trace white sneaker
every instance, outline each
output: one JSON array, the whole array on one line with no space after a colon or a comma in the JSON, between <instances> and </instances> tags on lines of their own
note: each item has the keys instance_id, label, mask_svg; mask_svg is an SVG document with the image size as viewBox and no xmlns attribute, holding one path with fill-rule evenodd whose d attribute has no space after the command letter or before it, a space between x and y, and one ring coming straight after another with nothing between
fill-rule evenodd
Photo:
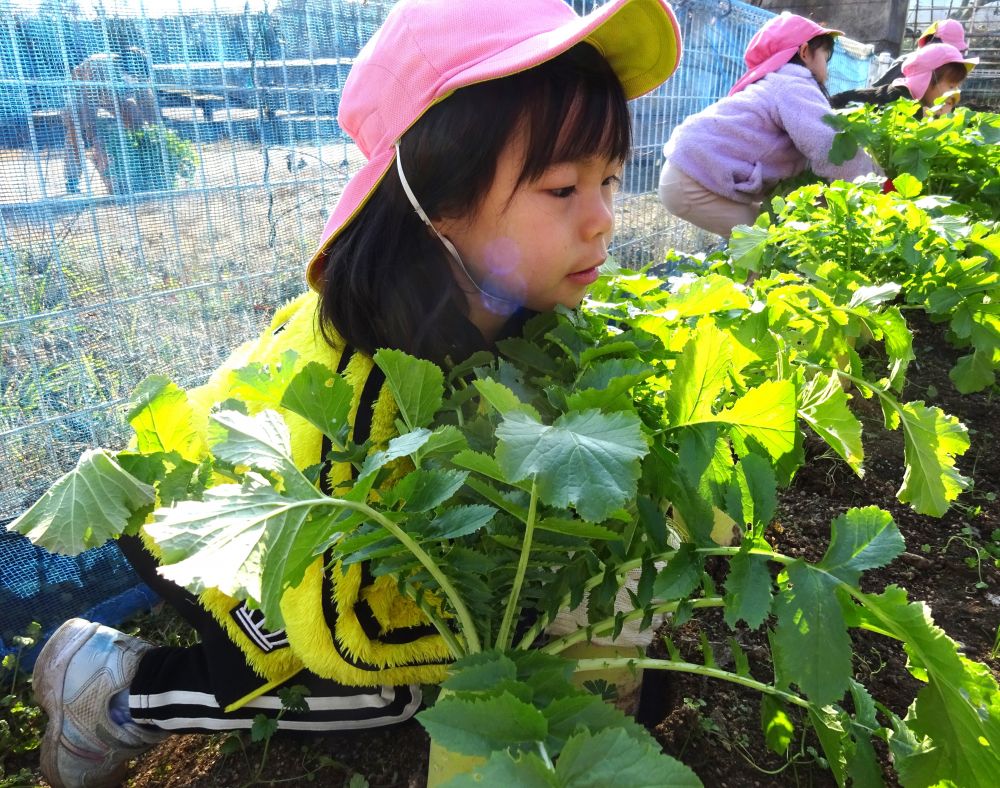
<instances>
[{"instance_id":1,"label":"white sneaker","mask_svg":"<svg viewBox=\"0 0 1000 788\"><path fill-rule=\"evenodd\" d=\"M35 664L33 678L34 693L49 719L41 746L41 771L54 788L96 788L120 785L126 774L129 760L152 747L167 735L132 723L118 724L111 719L109 709L110 700L121 690L127 689L136 672L141 654L151 648L150 644L105 626L80 619L71 619L63 624L46 643Z\"/></svg>"}]
</instances>

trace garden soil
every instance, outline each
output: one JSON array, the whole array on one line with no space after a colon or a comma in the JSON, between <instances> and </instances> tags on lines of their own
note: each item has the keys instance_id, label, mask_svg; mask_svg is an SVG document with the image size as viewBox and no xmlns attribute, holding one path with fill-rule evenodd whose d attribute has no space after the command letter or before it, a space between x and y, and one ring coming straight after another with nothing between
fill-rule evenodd
<instances>
[{"instance_id":1,"label":"garden soil","mask_svg":"<svg viewBox=\"0 0 1000 788\"><path fill-rule=\"evenodd\" d=\"M885 569L867 572L864 590L875 592L894 582L908 589L911 599L927 601L937 624L964 646L967 656L986 663L1000 677L1000 662L992 655L1000 622L1000 572L984 550L1000 520L1000 409L995 392L961 396L946 376L958 353L946 344L942 328L917 315L912 319L916 360L911 366L905 399L925 401L957 416L969 429L972 447L957 465L975 484L942 519L919 516L894 498L902 480L902 434L883 430L879 405L851 392L866 428L866 474L861 480L817 441L806 441L807 462L780 500L779 513L767 536L777 551L811 560L820 559L828 542L830 521L852 506L877 505L891 512L906 539L906 552ZM220 736L175 736L136 762L128 784L134 788L223 788L252 785L310 785L392 788L422 788L425 784L428 738L416 721L392 728L312 737L275 736L266 746ZM783 757L767 751L760 729L760 696L752 691L695 676L671 675L650 728L666 752L686 762L710 788L761 786L835 786L814 737L799 735ZM905 656L895 644L870 632L855 634L855 674L877 699L902 716L920 686L905 670ZM698 662L703 640L710 643L720 667L733 667L728 630L717 610L675 628L665 624L660 633L673 639L686 657ZM766 680L772 675L764 634L744 629L735 633L756 677ZM666 651L654 643L651 654L666 657Z\"/></svg>"}]
</instances>

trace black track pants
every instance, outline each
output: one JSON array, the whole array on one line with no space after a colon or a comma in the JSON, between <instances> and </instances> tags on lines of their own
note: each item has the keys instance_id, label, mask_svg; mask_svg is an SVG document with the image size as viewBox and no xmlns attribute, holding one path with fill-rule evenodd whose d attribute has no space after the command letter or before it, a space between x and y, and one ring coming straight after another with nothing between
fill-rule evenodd
<instances>
[{"instance_id":1,"label":"black track pants","mask_svg":"<svg viewBox=\"0 0 1000 788\"><path fill-rule=\"evenodd\" d=\"M143 580L169 604L199 633L200 643L187 647L158 647L144 653L129 691L130 711L135 722L174 732L208 732L249 728L258 714L276 717L282 708L276 689L258 697L234 712L224 712L225 707L255 691L263 683L217 621L198 604L193 594L156 574L157 563L136 537L122 537L118 544ZM303 670L285 684L307 686L309 711L303 713L284 711L278 720L279 729L306 731L350 730L383 726L408 720L420 707L421 694L418 686L348 687ZM266 645L282 642L283 633L261 630Z\"/></svg>"}]
</instances>

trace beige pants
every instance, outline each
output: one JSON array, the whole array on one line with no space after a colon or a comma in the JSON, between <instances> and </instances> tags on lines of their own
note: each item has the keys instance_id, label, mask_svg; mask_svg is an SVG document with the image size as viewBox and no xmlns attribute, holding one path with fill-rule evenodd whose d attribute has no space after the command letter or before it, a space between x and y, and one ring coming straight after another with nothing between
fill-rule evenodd
<instances>
[{"instance_id":1,"label":"beige pants","mask_svg":"<svg viewBox=\"0 0 1000 788\"><path fill-rule=\"evenodd\" d=\"M659 183L659 197L666 209L675 216L710 232L729 238L733 228L740 224L752 225L761 211L760 201L749 204L735 202L710 191L685 173L673 166L668 161L661 172Z\"/></svg>"}]
</instances>

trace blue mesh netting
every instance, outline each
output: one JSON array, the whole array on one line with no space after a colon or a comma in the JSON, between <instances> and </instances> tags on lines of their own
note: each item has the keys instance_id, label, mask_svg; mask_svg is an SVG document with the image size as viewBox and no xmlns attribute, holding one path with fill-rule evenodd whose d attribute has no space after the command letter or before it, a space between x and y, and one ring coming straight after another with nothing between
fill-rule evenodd
<instances>
[{"instance_id":1,"label":"blue mesh netting","mask_svg":"<svg viewBox=\"0 0 1000 788\"><path fill-rule=\"evenodd\" d=\"M0 0L0 467L0 527L33 503L88 447L120 447L128 434L122 414L132 388L151 371L167 375L183 387L197 385L236 345L260 332L277 306L303 289L302 266L344 184L363 158L335 124L340 89L353 58L391 8L391 0L181 0L106 4L81 0ZM674 5L686 44L681 69L666 85L633 103L636 154L626 168L624 192L616 205L618 230L613 251L623 260L647 261L670 245L695 252L698 236L665 218L654 192L662 145L679 121L724 95L743 70L742 51L770 12L729 0L678 0ZM48 632L68 616L86 614L115 623L150 600L113 544L72 559L43 553L21 537L0 532L0 651L34 619ZM838 46L831 69L832 90L865 83L868 57ZM594 0L570 0L582 13L601 3Z\"/></svg>"},{"instance_id":2,"label":"blue mesh netting","mask_svg":"<svg viewBox=\"0 0 1000 788\"><path fill-rule=\"evenodd\" d=\"M8 653L13 637L24 633L31 621L39 621L47 631L70 617L79 616L113 625L132 614L155 603L158 598L148 587L139 582L117 547L110 543L75 557L54 555L32 545L27 539L8 532L0 532L0 653ZM24 654L23 665L28 668L32 664L34 653Z\"/></svg>"}]
</instances>

